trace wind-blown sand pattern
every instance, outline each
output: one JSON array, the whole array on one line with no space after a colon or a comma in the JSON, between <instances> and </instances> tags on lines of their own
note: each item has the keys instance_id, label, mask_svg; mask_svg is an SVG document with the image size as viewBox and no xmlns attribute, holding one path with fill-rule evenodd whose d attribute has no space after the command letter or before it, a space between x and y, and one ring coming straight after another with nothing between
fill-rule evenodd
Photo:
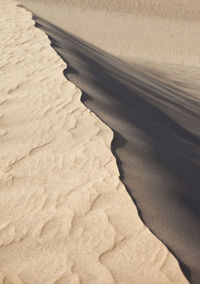
<instances>
[{"instance_id":1,"label":"wind-blown sand pattern","mask_svg":"<svg viewBox=\"0 0 200 284\"><path fill-rule=\"evenodd\" d=\"M34 23L31 19L31 14L20 8L16 8L16 3L9 0L2 0L0 24L1 28L1 37L0 48L1 52L0 113L0 198L0 283L5 284L39 283L74 284L110 284L114 283L125 284L148 284L187 283L179 268L178 263L165 247L141 222L136 209L124 187L120 181L115 159L110 150L113 133L99 119L80 103L81 92L71 82L67 81L62 74L65 64L52 49L46 35L34 27Z\"/></svg>"},{"instance_id":2,"label":"wind-blown sand pattern","mask_svg":"<svg viewBox=\"0 0 200 284\"><path fill-rule=\"evenodd\" d=\"M199 191L200 185L200 153L199 149L200 143L200 109L197 79L200 73L198 68L194 68L191 75L191 67L187 68L187 72L181 73L183 67L174 70L174 65L165 66L171 71L169 77L148 65L129 64L117 58L62 30L41 18L34 16L36 26L48 34L52 46L69 66L64 72L65 76L73 82L83 90L82 102L113 130L114 136L112 143L112 151L116 158L120 172L120 178L125 185L131 197L138 207L140 216L145 223L159 239L163 241L178 259L184 273L192 283L200 283L200 251L199 246L200 226L198 217L200 213L199 205L200 199ZM189 81L183 78L187 77L188 73Z\"/></svg>"},{"instance_id":3,"label":"wind-blown sand pattern","mask_svg":"<svg viewBox=\"0 0 200 284\"><path fill-rule=\"evenodd\" d=\"M165 62L177 64L199 66L200 62L199 41L200 43L200 22L199 18L200 10L200 4L199 0L87 0L33 0L20 0L24 5L30 9L37 15L49 21L57 26L90 43L114 55L130 61L141 60L157 62Z\"/></svg>"}]
</instances>

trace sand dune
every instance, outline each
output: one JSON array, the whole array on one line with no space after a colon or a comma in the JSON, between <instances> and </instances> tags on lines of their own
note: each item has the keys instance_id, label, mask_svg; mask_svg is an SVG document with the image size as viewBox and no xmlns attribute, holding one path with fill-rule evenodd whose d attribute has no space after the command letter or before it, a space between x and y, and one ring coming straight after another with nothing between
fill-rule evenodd
<instances>
[{"instance_id":1,"label":"sand dune","mask_svg":"<svg viewBox=\"0 0 200 284\"><path fill-rule=\"evenodd\" d=\"M140 216L151 229L173 252L179 260L185 275L194 283L199 283L200 276L199 271L200 262L199 247L199 190L200 185L199 172L199 92L199 50L197 46L199 23L196 12L199 8L199 4L188 5L188 1L163 2L127 1L123 7L121 2L104 1L94 2L90 5L88 1L63 1L58 4L53 1L44 1L34 4L30 1L22 1L36 14L55 24L70 33L66 33L36 17L37 26L45 31L50 37L53 46L59 54L69 65L64 74L84 91L82 100L85 105L95 112L114 132L114 137L112 150L117 158L122 181L126 184L128 190L141 211ZM131 63L127 64L101 51L96 46ZM159 72L161 68L167 69L172 80L168 80L166 75ZM188 235L191 230L192 234Z\"/></svg>"},{"instance_id":2,"label":"sand dune","mask_svg":"<svg viewBox=\"0 0 200 284\"><path fill-rule=\"evenodd\" d=\"M199 66L200 62L199 44L200 40L200 22L199 18L200 8L200 2L197 0L130 0L123 1L119 0L108 0L90 1L80 0L76 1L66 0L62 0L58 1L54 0L33 0L20 0L25 5L37 15L47 20L68 32L83 39L88 42L93 44L114 55L130 61L141 60L157 62L165 62L184 65L190 65Z\"/></svg>"},{"instance_id":3,"label":"sand dune","mask_svg":"<svg viewBox=\"0 0 200 284\"><path fill-rule=\"evenodd\" d=\"M111 152L112 131L80 103L81 92L61 74L66 66L53 50L47 37L44 33L35 28L30 13L21 8L16 8L16 3L9 0L1 0L0 24L2 32L0 46L1 53L0 114L0 180L1 188L0 211L0 283L18 284L23 283L36 283L103 284L120 283L148 284L187 283L175 259L161 242L141 222L136 209L124 187L119 180L119 174L115 159Z\"/></svg>"},{"instance_id":4,"label":"sand dune","mask_svg":"<svg viewBox=\"0 0 200 284\"><path fill-rule=\"evenodd\" d=\"M82 102L99 116L114 131L114 138L112 142L112 150L117 159L121 179L126 186L133 200L138 206L140 210L140 216L151 229L173 252L179 260L185 275L194 283L198 283L200 278L199 271L200 262L199 247L199 238L200 230L198 217L199 213L199 190L200 186L199 171L199 151L200 139L199 119L200 103L197 97L198 89L194 92L195 84L190 90L190 85L186 86L177 85L161 74L158 76L155 71L140 65L132 66L110 55L63 31L42 19L34 17L37 26L48 34L53 46L60 56L67 62L68 66L64 73L71 80L83 90Z\"/></svg>"}]
</instances>

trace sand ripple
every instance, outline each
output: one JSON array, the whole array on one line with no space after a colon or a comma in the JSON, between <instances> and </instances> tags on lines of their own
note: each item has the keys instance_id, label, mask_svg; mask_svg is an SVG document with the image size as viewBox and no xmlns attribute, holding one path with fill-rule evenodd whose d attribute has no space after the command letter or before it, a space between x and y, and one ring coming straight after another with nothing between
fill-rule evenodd
<instances>
[{"instance_id":1,"label":"sand ripple","mask_svg":"<svg viewBox=\"0 0 200 284\"><path fill-rule=\"evenodd\" d=\"M65 65L50 47L47 37L34 27L34 23L31 19L31 14L20 8L16 8L15 3L9 0L2 0L0 23L2 29L0 47L2 60L0 70L1 76L0 115L0 216L0 284L42 283L97 284L129 283L148 284L187 283L179 269L177 262L167 250L149 231L142 223L130 198L118 178L119 175L115 160L110 150L110 144L113 136L111 130L107 127L80 103L80 91L62 75Z\"/></svg>"}]
</instances>

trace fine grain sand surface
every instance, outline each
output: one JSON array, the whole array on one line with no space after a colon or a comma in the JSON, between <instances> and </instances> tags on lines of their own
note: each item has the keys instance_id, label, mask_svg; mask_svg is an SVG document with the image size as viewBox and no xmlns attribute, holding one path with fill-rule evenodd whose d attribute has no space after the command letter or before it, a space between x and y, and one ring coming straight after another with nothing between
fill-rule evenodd
<instances>
[{"instance_id":1,"label":"fine grain sand surface","mask_svg":"<svg viewBox=\"0 0 200 284\"><path fill-rule=\"evenodd\" d=\"M176 256L182 270L187 278L194 284L199 284L200 280L200 224L199 220L200 212L199 204L200 200L200 111L199 82L200 75L199 60L200 23L198 17L200 5L198 1L179 0L171 1L139 1L103 1L58 1L51 0L37 1L23 0L22 3L33 12L36 26L48 34L52 46L69 67L64 72L66 77L82 90L82 102L113 130L114 136L111 149L117 160L121 180L138 208L140 217L151 230L169 249Z\"/></svg>"},{"instance_id":2,"label":"fine grain sand surface","mask_svg":"<svg viewBox=\"0 0 200 284\"><path fill-rule=\"evenodd\" d=\"M114 134L111 149L117 160L117 164L120 172L120 177L131 197L138 207L140 217L158 238L164 242L177 258L184 273L192 283L199 283L200 251L199 245L200 227L199 221L200 211L199 207L200 197L199 191L200 187L200 153L199 149L200 143L200 108L198 86L189 67L184 74L175 72L174 67L170 65L171 76L148 67L136 64L131 65L113 56L62 30L41 18L34 16L36 26L48 34L52 46L69 67L64 70L64 75L83 90L81 101L111 128ZM185 79L187 73L190 77L189 81Z\"/></svg>"},{"instance_id":3,"label":"fine grain sand surface","mask_svg":"<svg viewBox=\"0 0 200 284\"><path fill-rule=\"evenodd\" d=\"M99 284L167 284L173 283L182 284L187 282L179 268L177 261L141 221L134 205L124 187L120 181L115 159L111 152L112 131L80 103L81 92L70 82L65 79L62 73L66 66L51 47L47 35L35 28L30 13L19 7L12 0L0 0L0 25L1 33L0 50L1 54L0 83L0 245L0 284L20 284L24 283L43 284Z\"/></svg>"},{"instance_id":4,"label":"fine grain sand surface","mask_svg":"<svg viewBox=\"0 0 200 284\"><path fill-rule=\"evenodd\" d=\"M200 0L97 0L33 0L21 0L21 2L39 16L43 18L88 42L93 44L114 55L130 61L141 60L157 62L164 62L185 65L200 66L200 60L199 44L200 40Z\"/></svg>"}]
</instances>

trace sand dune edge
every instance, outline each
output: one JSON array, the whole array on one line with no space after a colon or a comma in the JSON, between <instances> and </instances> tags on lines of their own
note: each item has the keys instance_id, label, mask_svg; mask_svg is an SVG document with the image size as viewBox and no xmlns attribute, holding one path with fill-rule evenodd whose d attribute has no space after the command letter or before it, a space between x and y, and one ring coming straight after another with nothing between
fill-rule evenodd
<instances>
[{"instance_id":1,"label":"sand dune edge","mask_svg":"<svg viewBox=\"0 0 200 284\"><path fill-rule=\"evenodd\" d=\"M6 32L2 34L1 49L4 61L1 67L1 103L0 107L1 117L1 197L0 210L1 216L0 281L16 284L23 283L92 283L145 283L187 283L180 270L176 261L162 243L158 241L140 221L137 212L123 186L119 181L116 162L110 150L112 132L80 103L81 92L61 75L65 65L49 46L49 42L45 35L35 28L30 14L20 8L16 8L15 3L9 0L2 0L1 26Z\"/></svg>"}]
</instances>

